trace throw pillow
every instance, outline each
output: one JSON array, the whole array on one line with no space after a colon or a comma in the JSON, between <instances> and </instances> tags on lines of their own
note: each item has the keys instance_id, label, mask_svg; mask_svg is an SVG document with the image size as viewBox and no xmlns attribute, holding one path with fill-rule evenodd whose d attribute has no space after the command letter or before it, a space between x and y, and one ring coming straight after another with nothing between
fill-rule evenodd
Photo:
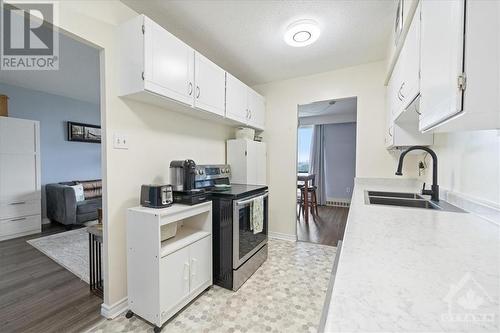
<instances>
[{"instance_id":1,"label":"throw pillow","mask_svg":"<svg viewBox=\"0 0 500 333\"><path fill-rule=\"evenodd\" d=\"M83 201L85 200L84 193L83 185L82 184L78 184L78 185L71 186L73 189L75 193L76 201L78 202Z\"/></svg>"}]
</instances>

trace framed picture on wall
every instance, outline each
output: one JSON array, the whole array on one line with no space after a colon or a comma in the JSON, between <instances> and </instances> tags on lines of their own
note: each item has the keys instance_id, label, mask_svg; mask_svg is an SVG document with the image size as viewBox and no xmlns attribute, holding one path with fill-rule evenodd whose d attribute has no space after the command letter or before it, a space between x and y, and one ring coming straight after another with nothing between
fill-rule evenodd
<instances>
[{"instance_id":1,"label":"framed picture on wall","mask_svg":"<svg viewBox=\"0 0 500 333\"><path fill-rule=\"evenodd\" d=\"M101 143L101 127L97 125L86 124L82 123L73 122L67 121L68 140L71 141L82 142L97 143Z\"/></svg>"}]
</instances>

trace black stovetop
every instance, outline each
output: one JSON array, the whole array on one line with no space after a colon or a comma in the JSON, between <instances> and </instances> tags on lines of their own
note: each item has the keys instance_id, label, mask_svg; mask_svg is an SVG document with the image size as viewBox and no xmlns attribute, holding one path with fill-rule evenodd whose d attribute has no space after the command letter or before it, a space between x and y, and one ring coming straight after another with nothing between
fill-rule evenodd
<instances>
[{"instance_id":1,"label":"black stovetop","mask_svg":"<svg viewBox=\"0 0 500 333\"><path fill-rule=\"evenodd\" d=\"M268 189L268 186L264 185L258 185L236 184L231 184L231 188L223 191L219 191L211 190L208 191L212 197L230 197L234 199L254 195L252 194L257 194L264 191Z\"/></svg>"}]
</instances>

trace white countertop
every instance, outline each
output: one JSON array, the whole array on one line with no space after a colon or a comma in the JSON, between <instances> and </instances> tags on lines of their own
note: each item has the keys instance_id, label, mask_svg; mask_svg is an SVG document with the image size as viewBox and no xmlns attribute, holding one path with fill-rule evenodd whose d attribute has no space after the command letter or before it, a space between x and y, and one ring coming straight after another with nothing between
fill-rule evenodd
<instances>
[{"instance_id":1,"label":"white countertop","mask_svg":"<svg viewBox=\"0 0 500 333\"><path fill-rule=\"evenodd\" d=\"M366 205L364 201L364 190L373 190L418 192L422 185L415 181L368 179L357 179L354 191L325 326L325 332L499 332L500 262L500 226L469 213L455 213L414 208L405 208L377 205ZM472 323L471 318L479 321Z\"/></svg>"}]
</instances>

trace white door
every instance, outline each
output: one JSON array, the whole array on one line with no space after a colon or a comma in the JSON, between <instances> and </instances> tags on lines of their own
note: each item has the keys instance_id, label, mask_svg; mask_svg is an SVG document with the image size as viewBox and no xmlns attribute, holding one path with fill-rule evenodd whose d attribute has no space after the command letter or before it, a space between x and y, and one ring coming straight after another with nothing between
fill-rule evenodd
<instances>
[{"instance_id":1,"label":"white door","mask_svg":"<svg viewBox=\"0 0 500 333\"><path fill-rule=\"evenodd\" d=\"M160 261L160 307L162 311L167 311L175 306L186 297L187 297L190 291L189 285L190 281L189 252L189 247L185 247L164 257Z\"/></svg>"},{"instance_id":2,"label":"white door","mask_svg":"<svg viewBox=\"0 0 500 333\"><path fill-rule=\"evenodd\" d=\"M240 81L229 73L226 73L226 117L233 120L243 123L248 123L248 101L247 90L249 89L244 83Z\"/></svg>"},{"instance_id":3,"label":"white door","mask_svg":"<svg viewBox=\"0 0 500 333\"><path fill-rule=\"evenodd\" d=\"M206 237L194 243L189 247L190 251L190 268L191 272L190 283L190 290L191 292L201 287L212 280L212 237Z\"/></svg>"},{"instance_id":4,"label":"white door","mask_svg":"<svg viewBox=\"0 0 500 333\"><path fill-rule=\"evenodd\" d=\"M249 88L248 91L248 97L249 119L248 124L253 127L263 130L265 126L265 99L260 95L253 90Z\"/></svg>"},{"instance_id":5,"label":"white door","mask_svg":"<svg viewBox=\"0 0 500 333\"><path fill-rule=\"evenodd\" d=\"M421 113L419 126L421 130L425 130L448 119L462 111L462 101L463 93L458 84L459 77L463 71L464 27L464 20L465 10L464 1L421 1L421 74L420 89L421 93L420 108Z\"/></svg>"},{"instance_id":6,"label":"white door","mask_svg":"<svg viewBox=\"0 0 500 333\"><path fill-rule=\"evenodd\" d=\"M418 7L412 22L404 43L402 55L403 55L403 66L402 70L403 74L403 79L401 93L403 100L403 109L406 109L409 105L417 96L420 90L420 80L419 76L420 66L420 7Z\"/></svg>"},{"instance_id":7,"label":"white door","mask_svg":"<svg viewBox=\"0 0 500 333\"><path fill-rule=\"evenodd\" d=\"M193 105L194 85L194 50L156 23L145 16L145 56L145 89L166 97L182 102L189 105Z\"/></svg>"},{"instance_id":8,"label":"white door","mask_svg":"<svg viewBox=\"0 0 500 333\"><path fill-rule=\"evenodd\" d=\"M26 154L35 153L37 148L36 139L37 136L36 131L36 123L33 121L21 119L4 117L0 117L0 153Z\"/></svg>"},{"instance_id":9,"label":"white door","mask_svg":"<svg viewBox=\"0 0 500 333\"><path fill-rule=\"evenodd\" d=\"M224 116L225 104L225 71L214 63L199 53L195 52L195 93L194 91L195 99L195 107L223 116Z\"/></svg>"},{"instance_id":10,"label":"white door","mask_svg":"<svg viewBox=\"0 0 500 333\"><path fill-rule=\"evenodd\" d=\"M36 167L37 163L37 155L33 154L0 154L0 200L21 199L39 198L39 190Z\"/></svg>"}]
</instances>

